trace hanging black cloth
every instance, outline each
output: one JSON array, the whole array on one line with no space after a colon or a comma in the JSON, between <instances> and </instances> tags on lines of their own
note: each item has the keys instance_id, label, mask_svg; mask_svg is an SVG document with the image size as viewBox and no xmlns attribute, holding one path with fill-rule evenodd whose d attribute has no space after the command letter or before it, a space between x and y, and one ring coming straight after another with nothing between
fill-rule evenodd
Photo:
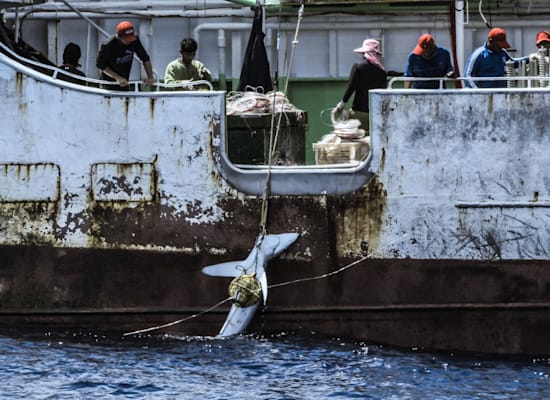
<instances>
[{"instance_id":1,"label":"hanging black cloth","mask_svg":"<svg viewBox=\"0 0 550 400\"><path fill-rule=\"evenodd\" d=\"M273 90L272 80L271 80L269 63L264 45L263 20L263 15L262 6L256 5L254 12L254 18L250 37L248 42L242 67L237 91L244 91L248 85L255 88L262 86L264 94Z\"/></svg>"}]
</instances>

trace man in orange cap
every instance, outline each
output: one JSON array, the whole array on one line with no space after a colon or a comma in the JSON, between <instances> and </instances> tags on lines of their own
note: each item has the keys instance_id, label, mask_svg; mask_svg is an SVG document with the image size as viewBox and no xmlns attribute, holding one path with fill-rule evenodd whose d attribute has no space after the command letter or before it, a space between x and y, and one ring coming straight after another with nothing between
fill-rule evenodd
<instances>
[{"instance_id":1,"label":"man in orange cap","mask_svg":"<svg viewBox=\"0 0 550 400\"><path fill-rule=\"evenodd\" d=\"M550 49L550 33L546 31L542 31L537 33L536 40L536 44L537 48L543 47L548 49L549 47Z\"/></svg>"},{"instance_id":2,"label":"man in orange cap","mask_svg":"<svg viewBox=\"0 0 550 400\"><path fill-rule=\"evenodd\" d=\"M151 86L154 82L153 71L149 56L139 39L135 34L134 26L128 21L123 21L117 25L117 33L102 45L97 58L96 65L101 71L101 78L108 81L112 81L117 83L117 85L111 85L109 89L127 91L129 78L133 59L135 53L143 63L147 76L145 83Z\"/></svg>"},{"instance_id":3,"label":"man in orange cap","mask_svg":"<svg viewBox=\"0 0 550 400\"><path fill-rule=\"evenodd\" d=\"M506 33L504 29L500 28L493 28L489 33L487 42L482 46L475 50L468 58L464 71L466 77L505 77L505 67L506 61L511 60L516 61L505 51L511 47L506 38ZM507 86L505 80L466 80L466 86L473 88L501 88Z\"/></svg>"},{"instance_id":4,"label":"man in orange cap","mask_svg":"<svg viewBox=\"0 0 550 400\"><path fill-rule=\"evenodd\" d=\"M535 77L544 77L548 78L548 65L550 62L549 56L550 42L550 33L546 31L539 31L536 36L536 42L537 52L533 53L529 55L529 62L527 65L527 75ZM536 87L548 87L550 84L550 79L533 79L531 82L531 86Z\"/></svg>"},{"instance_id":5,"label":"man in orange cap","mask_svg":"<svg viewBox=\"0 0 550 400\"><path fill-rule=\"evenodd\" d=\"M434 38L431 34L422 34L419 38L415 49L409 54L405 74L406 77L450 77L454 76L454 69L451 63L450 54L446 49L436 46ZM440 87L438 79L431 81L416 81L412 84L413 88L420 89L437 89ZM411 87L411 81L405 81L405 88Z\"/></svg>"}]
</instances>

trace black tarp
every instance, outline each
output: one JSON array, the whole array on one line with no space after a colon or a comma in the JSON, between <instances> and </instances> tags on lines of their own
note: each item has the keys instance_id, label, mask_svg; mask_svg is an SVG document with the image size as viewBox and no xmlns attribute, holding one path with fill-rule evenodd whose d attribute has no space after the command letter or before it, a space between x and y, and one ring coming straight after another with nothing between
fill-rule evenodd
<instances>
[{"instance_id":1,"label":"black tarp","mask_svg":"<svg viewBox=\"0 0 550 400\"><path fill-rule=\"evenodd\" d=\"M263 22L263 11L261 6L256 6L254 12L254 18L250 36L247 46L245 55L242 67L237 91L246 91L247 85L255 89L259 87L263 88L263 92L266 93L273 90L273 86L270 71L269 63L264 43Z\"/></svg>"}]
</instances>

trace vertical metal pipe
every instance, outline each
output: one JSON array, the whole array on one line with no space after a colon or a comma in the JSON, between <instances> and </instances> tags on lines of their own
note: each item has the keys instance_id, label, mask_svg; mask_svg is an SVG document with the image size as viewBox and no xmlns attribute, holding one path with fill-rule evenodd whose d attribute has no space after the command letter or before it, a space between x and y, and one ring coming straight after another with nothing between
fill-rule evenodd
<instances>
[{"instance_id":1,"label":"vertical metal pipe","mask_svg":"<svg viewBox=\"0 0 550 400\"><path fill-rule=\"evenodd\" d=\"M20 28L19 13L19 8L16 7L15 12L15 42L18 43L19 41L19 32Z\"/></svg>"},{"instance_id":2,"label":"vertical metal pipe","mask_svg":"<svg viewBox=\"0 0 550 400\"><path fill-rule=\"evenodd\" d=\"M91 56L91 52L90 50L91 46L91 42L92 26L88 24L87 27L86 48L86 62L84 66L84 72L88 77L89 75L90 62Z\"/></svg>"},{"instance_id":3,"label":"vertical metal pipe","mask_svg":"<svg viewBox=\"0 0 550 400\"><path fill-rule=\"evenodd\" d=\"M218 33L218 38L217 36L218 45L219 67L219 89L225 91L226 89L225 69L226 59L226 54L225 50L226 46L225 34L225 30L219 28Z\"/></svg>"},{"instance_id":4,"label":"vertical metal pipe","mask_svg":"<svg viewBox=\"0 0 550 400\"><path fill-rule=\"evenodd\" d=\"M455 0L455 7L456 11L455 15L456 37L456 50L457 60L459 65L454 67L458 70L462 70L465 64L464 45L464 11L465 4L463 0Z\"/></svg>"},{"instance_id":5,"label":"vertical metal pipe","mask_svg":"<svg viewBox=\"0 0 550 400\"><path fill-rule=\"evenodd\" d=\"M51 60L57 64L59 64L58 56L57 51L58 44L57 43L57 21L48 21L47 26L47 50L48 48L47 58Z\"/></svg>"},{"instance_id":6,"label":"vertical metal pipe","mask_svg":"<svg viewBox=\"0 0 550 400\"><path fill-rule=\"evenodd\" d=\"M334 30L330 30L328 33L328 53L329 61L328 59L329 67L329 77L338 77L338 58L337 49L339 48L337 39L338 33Z\"/></svg>"}]
</instances>

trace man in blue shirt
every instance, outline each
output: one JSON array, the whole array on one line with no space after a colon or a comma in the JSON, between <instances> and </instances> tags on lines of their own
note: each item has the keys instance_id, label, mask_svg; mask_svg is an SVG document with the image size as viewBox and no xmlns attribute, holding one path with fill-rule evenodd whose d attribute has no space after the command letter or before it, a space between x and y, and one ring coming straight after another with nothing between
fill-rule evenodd
<instances>
[{"instance_id":1,"label":"man in blue shirt","mask_svg":"<svg viewBox=\"0 0 550 400\"><path fill-rule=\"evenodd\" d=\"M506 38L506 33L504 29L500 28L494 28L489 33L487 42L482 46L476 49L468 58L464 71L465 77L505 77L505 67L506 61L514 59L504 50L511 47ZM505 80L465 80L466 86L472 88L504 88L508 85Z\"/></svg>"},{"instance_id":2,"label":"man in blue shirt","mask_svg":"<svg viewBox=\"0 0 550 400\"><path fill-rule=\"evenodd\" d=\"M450 77L454 76L454 69L451 63L450 54L446 49L436 46L433 36L428 34L421 35L415 48L409 55L405 72L405 77ZM428 81L405 81L404 88L410 88L412 82L412 87L416 89L436 89L440 88L439 80L432 80Z\"/></svg>"}]
</instances>

